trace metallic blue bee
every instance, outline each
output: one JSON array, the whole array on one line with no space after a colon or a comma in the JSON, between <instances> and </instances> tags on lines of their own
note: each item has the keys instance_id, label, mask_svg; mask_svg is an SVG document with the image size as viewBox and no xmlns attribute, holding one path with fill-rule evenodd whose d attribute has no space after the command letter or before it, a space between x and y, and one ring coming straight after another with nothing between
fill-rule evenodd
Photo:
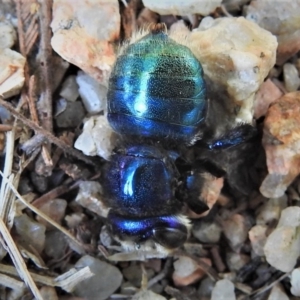
<instances>
[{"instance_id":1,"label":"metallic blue bee","mask_svg":"<svg viewBox=\"0 0 300 300\"><path fill-rule=\"evenodd\" d=\"M190 227L190 221L182 212L183 201L178 197L180 189L185 189L186 198L190 207L196 211L201 204L197 204L195 199L201 185L196 172L191 171L183 175L179 173L175 161L180 155L173 152L175 146L192 145L199 137L200 127L206 117L208 101L206 95L206 89L201 65L189 48L176 42L169 37L163 24L159 24L152 27L151 32L134 43L127 46L117 59L109 81L108 100L108 119L112 128L124 138L125 142L112 157L104 171L104 187L108 204L111 208L108 217L108 228L113 237L128 251L139 249L146 251L155 249L164 256L171 250L181 246L188 239ZM207 144L207 148L227 147L243 142L242 134L231 135L219 140L213 141ZM180 188L178 187L179 177L183 183Z\"/></svg>"}]
</instances>

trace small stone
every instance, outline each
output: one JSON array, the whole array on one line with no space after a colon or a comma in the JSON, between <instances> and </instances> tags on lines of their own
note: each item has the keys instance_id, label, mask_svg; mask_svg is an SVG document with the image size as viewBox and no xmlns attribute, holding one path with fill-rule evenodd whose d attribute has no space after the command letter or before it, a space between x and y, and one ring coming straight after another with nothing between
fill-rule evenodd
<instances>
[{"instance_id":1,"label":"small stone","mask_svg":"<svg viewBox=\"0 0 300 300\"><path fill-rule=\"evenodd\" d=\"M205 243L218 243L219 240L221 235L222 229L221 227L214 222L209 223L207 222L200 222L200 224L195 225L192 230L194 237L196 237L200 242Z\"/></svg>"},{"instance_id":2,"label":"small stone","mask_svg":"<svg viewBox=\"0 0 300 300\"><path fill-rule=\"evenodd\" d=\"M19 53L8 48L2 49L0 47L0 95L5 99L13 96L19 94L21 89L23 86L25 79L24 74L25 58Z\"/></svg>"},{"instance_id":3,"label":"small stone","mask_svg":"<svg viewBox=\"0 0 300 300\"><path fill-rule=\"evenodd\" d=\"M143 290L134 295L131 299L134 300L167 300L166 298L153 292L149 290Z\"/></svg>"},{"instance_id":4,"label":"small stone","mask_svg":"<svg viewBox=\"0 0 300 300\"><path fill-rule=\"evenodd\" d=\"M289 272L293 269L296 264L300 251L300 229L299 225L300 221L300 207L289 207L282 211L281 217L277 226L275 230L268 236L264 249L265 254L267 262L272 266L279 270L283 272Z\"/></svg>"},{"instance_id":5,"label":"small stone","mask_svg":"<svg viewBox=\"0 0 300 300\"><path fill-rule=\"evenodd\" d=\"M107 88L104 86L100 84L95 79L81 71L79 71L77 77L76 76L76 81L79 86L79 93L81 97L83 103L88 113L92 114L96 114L104 110L106 106L106 100Z\"/></svg>"},{"instance_id":6,"label":"small stone","mask_svg":"<svg viewBox=\"0 0 300 300\"><path fill-rule=\"evenodd\" d=\"M278 284L274 285L267 299L268 300L288 300L290 299L286 294L281 284L280 283L276 283Z\"/></svg>"},{"instance_id":7,"label":"small stone","mask_svg":"<svg viewBox=\"0 0 300 300\"><path fill-rule=\"evenodd\" d=\"M31 182L37 191L41 193L45 193L48 190L49 180L47 177L39 175L35 172L34 171L30 173L30 176Z\"/></svg>"},{"instance_id":8,"label":"small stone","mask_svg":"<svg viewBox=\"0 0 300 300\"><path fill-rule=\"evenodd\" d=\"M178 260L174 262L174 272L172 277L175 285L178 286L186 286L192 284L196 282L205 276L205 272L198 265L194 260L188 257L182 256L180 256ZM204 262L210 266L211 266L211 262L209 259L205 258L201 258Z\"/></svg>"},{"instance_id":9,"label":"small stone","mask_svg":"<svg viewBox=\"0 0 300 300\"><path fill-rule=\"evenodd\" d=\"M268 79L264 82L263 82L258 91L256 94L254 102L254 117L257 119L263 116L265 116L270 105L271 104L276 100L280 98L283 94L279 88L269 79Z\"/></svg>"},{"instance_id":10,"label":"small stone","mask_svg":"<svg viewBox=\"0 0 300 300\"><path fill-rule=\"evenodd\" d=\"M68 104L67 100L63 98L59 98L59 99L55 101L55 108L54 117L56 117L62 113L66 110Z\"/></svg>"},{"instance_id":11,"label":"small stone","mask_svg":"<svg viewBox=\"0 0 300 300\"><path fill-rule=\"evenodd\" d=\"M242 215L238 214L235 214L230 217L230 219L224 220L222 225L223 227L223 231L225 235L229 242L229 243L233 250L237 250L246 240L248 236L248 232L249 228L248 220Z\"/></svg>"},{"instance_id":12,"label":"small stone","mask_svg":"<svg viewBox=\"0 0 300 300\"><path fill-rule=\"evenodd\" d=\"M97 214L105 218L107 216L109 208L106 207L103 202L103 193L101 185L97 182L93 181L83 181L79 183L79 191L78 193L75 201L80 204L80 205Z\"/></svg>"},{"instance_id":13,"label":"small stone","mask_svg":"<svg viewBox=\"0 0 300 300\"><path fill-rule=\"evenodd\" d=\"M59 259L65 255L68 245L65 234L58 230L53 230L46 232L45 248L44 250L45 254L51 258L55 259Z\"/></svg>"},{"instance_id":14,"label":"small stone","mask_svg":"<svg viewBox=\"0 0 300 300\"><path fill-rule=\"evenodd\" d=\"M283 196L276 198L271 198L268 200L259 208L256 220L257 225L267 225L272 222L277 221L279 220L282 210L287 207L287 197L288 196L284 195Z\"/></svg>"},{"instance_id":15,"label":"small stone","mask_svg":"<svg viewBox=\"0 0 300 300\"><path fill-rule=\"evenodd\" d=\"M222 0L180 0L175 2L171 0L143 0L144 6L157 13L161 15L180 15L199 14L204 16L208 15L221 5Z\"/></svg>"},{"instance_id":16,"label":"small stone","mask_svg":"<svg viewBox=\"0 0 300 300\"><path fill-rule=\"evenodd\" d=\"M45 242L45 231L46 229L44 225L34 221L31 219L25 214L22 215L14 218L14 224L15 230L18 235L18 242L22 244L24 247L28 248L28 246L32 246L38 253L41 253L44 248Z\"/></svg>"},{"instance_id":17,"label":"small stone","mask_svg":"<svg viewBox=\"0 0 300 300\"><path fill-rule=\"evenodd\" d=\"M277 58L277 64L281 65L300 50L300 29L299 24L300 4L300 0L277 1L275 6L273 0L263 0L255 1L253 0L245 10L246 18L258 24L258 25L276 35L278 43Z\"/></svg>"},{"instance_id":18,"label":"small stone","mask_svg":"<svg viewBox=\"0 0 300 300\"><path fill-rule=\"evenodd\" d=\"M238 271L250 261L250 257L244 254L233 252L232 252L231 251L226 253L226 261L229 268L231 272L236 272Z\"/></svg>"},{"instance_id":19,"label":"small stone","mask_svg":"<svg viewBox=\"0 0 300 300\"><path fill-rule=\"evenodd\" d=\"M104 158L104 159L108 160L111 155L112 151L116 145L117 137L116 133L114 133L109 124L106 116L93 116L84 120L84 125L82 134L78 138L75 143L74 147L79 150L80 150L86 155L93 156L97 155Z\"/></svg>"},{"instance_id":20,"label":"small stone","mask_svg":"<svg viewBox=\"0 0 300 300\"><path fill-rule=\"evenodd\" d=\"M89 266L92 273L96 274L90 278L85 280L78 283L75 288L74 293L77 297L81 297L88 300L104 300L110 297L120 286L122 282L122 275L118 268L112 265L98 259L92 257L87 254L79 259L79 261L75 264L75 268L80 269L84 267Z\"/></svg>"},{"instance_id":21,"label":"small stone","mask_svg":"<svg viewBox=\"0 0 300 300\"><path fill-rule=\"evenodd\" d=\"M16 40L17 36L13 26L9 21L5 20L1 20L0 23L0 47L1 49L10 48L13 46Z\"/></svg>"},{"instance_id":22,"label":"small stone","mask_svg":"<svg viewBox=\"0 0 300 300\"><path fill-rule=\"evenodd\" d=\"M227 110L231 111L234 117L236 122L246 122L251 123L253 116L253 103L255 94L275 63L277 44L276 38L269 32L263 29L254 23L242 17L236 18L218 18L206 17L201 22L198 28L190 33L186 38L186 43L201 63L203 67L204 73L208 78L213 95L217 101L228 101L225 104ZM179 43L185 41L182 35L177 38ZM222 97L218 96L222 90ZM235 107L240 107L237 111ZM232 112L236 110L236 115Z\"/></svg>"},{"instance_id":23,"label":"small stone","mask_svg":"<svg viewBox=\"0 0 300 300\"><path fill-rule=\"evenodd\" d=\"M295 296L300 297L300 268L297 268L293 270L291 276L291 293Z\"/></svg>"},{"instance_id":24,"label":"small stone","mask_svg":"<svg viewBox=\"0 0 300 300\"><path fill-rule=\"evenodd\" d=\"M45 300L59 300L58 296L57 295L56 291L54 287L47 286L43 286L42 288L41 286L40 292L42 296L42 299Z\"/></svg>"},{"instance_id":25,"label":"small stone","mask_svg":"<svg viewBox=\"0 0 300 300\"><path fill-rule=\"evenodd\" d=\"M300 160L299 156L300 148L300 92L293 92L285 95L273 103L269 109L264 122L264 131L262 143L266 152L268 174L264 180L260 188L260 192L266 197L279 197L283 195L287 188L300 173Z\"/></svg>"},{"instance_id":26,"label":"small stone","mask_svg":"<svg viewBox=\"0 0 300 300\"><path fill-rule=\"evenodd\" d=\"M297 91L297 90L300 85L300 80L298 71L294 64L289 63L285 63L283 67L283 71L285 87L288 92L292 92Z\"/></svg>"},{"instance_id":27,"label":"small stone","mask_svg":"<svg viewBox=\"0 0 300 300\"><path fill-rule=\"evenodd\" d=\"M215 286L212 291L212 293L211 300L234 300L236 299L234 291L234 286L232 282L230 280L226 279L222 279L222 280L217 281Z\"/></svg>"},{"instance_id":28,"label":"small stone","mask_svg":"<svg viewBox=\"0 0 300 300\"><path fill-rule=\"evenodd\" d=\"M252 249L255 254L259 256L264 256L264 250L263 248L266 242L267 237L267 233L268 227L266 226L261 225L257 225L253 227L252 227L250 231L249 232L249 238L251 243Z\"/></svg>"},{"instance_id":29,"label":"small stone","mask_svg":"<svg viewBox=\"0 0 300 300\"><path fill-rule=\"evenodd\" d=\"M75 65L100 82L107 84L109 75L115 60L115 54L113 42L119 38L120 22L119 5L117 0L96 0L78 1L75 6L73 0L55 0L53 4L53 17L51 25L53 33L51 44L54 50L62 57L69 62Z\"/></svg>"},{"instance_id":30,"label":"small stone","mask_svg":"<svg viewBox=\"0 0 300 300\"><path fill-rule=\"evenodd\" d=\"M277 227L286 226L299 227L300 225L300 207L295 206L291 206L286 208L282 211Z\"/></svg>"},{"instance_id":31,"label":"small stone","mask_svg":"<svg viewBox=\"0 0 300 300\"><path fill-rule=\"evenodd\" d=\"M48 201L40 206L38 208L48 216L54 221L59 224L61 224L61 222L65 215L65 211L67 206L67 201L62 199L55 199ZM40 223L45 225L47 229L53 229L53 225L52 225L42 218L38 216L37 215L37 219Z\"/></svg>"},{"instance_id":32,"label":"small stone","mask_svg":"<svg viewBox=\"0 0 300 300\"><path fill-rule=\"evenodd\" d=\"M214 282L210 277L205 277L201 282L198 290L197 293L200 299L204 299L205 298L210 299L213 288L215 284L215 280Z\"/></svg>"},{"instance_id":33,"label":"small stone","mask_svg":"<svg viewBox=\"0 0 300 300\"><path fill-rule=\"evenodd\" d=\"M65 128L76 127L80 125L85 116L85 111L83 106L81 102L78 101L74 102L67 101L67 106L66 108L62 113L55 117L55 119L57 127L61 128Z\"/></svg>"},{"instance_id":34,"label":"small stone","mask_svg":"<svg viewBox=\"0 0 300 300\"><path fill-rule=\"evenodd\" d=\"M71 75L67 77L63 83L62 87L59 94L60 96L69 101L76 101L79 96L79 92L78 90L79 88L76 81L76 76L72 75Z\"/></svg>"}]
</instances>

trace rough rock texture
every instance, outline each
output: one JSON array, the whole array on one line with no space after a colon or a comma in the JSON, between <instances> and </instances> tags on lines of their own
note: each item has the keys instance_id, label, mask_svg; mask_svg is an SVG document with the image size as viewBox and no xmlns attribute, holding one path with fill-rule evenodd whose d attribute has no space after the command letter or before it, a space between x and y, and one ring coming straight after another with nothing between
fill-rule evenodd
<instances>
[{"instance_id":1,"label":"rough rock texture","mask_svg":"<svg viewBox=\"0 0 300 300\"><path fill-rule=\"evenodd\" d=\"M75 266L76 268L80 269L89 265L91 272L95 274L94 276L90 278L78 283L75 289L74 294L79 297L89 300L103 300L108 298L112 293L118 289L121 284L122 280L122 275L118 268L98 259L85 255L79 259Z\"/></svg>"},{"instance_id":2,"label":"rough rock texture","mask_svg":"<svg viewBox=\"0 0 300 300\"><path fill-rule=\"evenodd\" d=\"M279 88L269 79L268 79L264 82L263 82L258 91L256 94L254 102L254 117L257 119L263 116L265 116L270 105L271 104L276 100L282 96L283 94Z\"/></svg>"},{"instance_id":3,"label":"rough rock texture","mask_svg":"<svg viewBox=\"0 0 300 300\"><path fill-rule=\"evenodd\" d=\"M266 152L267 160L268 174L264 180L260 188L261 193L266 197L278 197L282 196L288 187L300 172L300 156L299 158L300 144L300 92L295 92L293 93L289 93L279 99L269 108L264 124L264 128L263 145Z\"/></svg>"},{"instance_id":4,"label":"rough rock texture","mask_svg":"<svg viewBox=\"0 0 300 300\"><path fill-rule=\"evenodd\" d=\"M291 293L295 296L296 296L300 297L300 268L295 268L297 269L294 269L291 275Z\"/></svg>"},{"instance_id":5,"label":"rough rock texture","mask_svg":"<svg viewBox=\"0 0 300 300\"><path fill-rule=\"evenodd\" d=\"M186 37L187 43L202 64L204 72L211 82L209 82L210 87L215 90L216 95L222 95L222 101L229 97L230 108L228 108L233 114L238 106L237 112L235 117L237 122L251 122L253 114L253 102L255 94L273 66L275 62L277 44L276 39L271 33L263 29L254 23L242 17L236 18L224 18L214 19L210 17L206 17L201 22L199 28ZM179 43L181 38L178 38Z\"/></svg>"},{"instance_id":6,"label":"rough rock texture","mask_svg":"<svg viewBox=\"0 0 300 300\"><path fill-rule=\"evenodd\" d=\"M78 1L75 6L73 0L55 0L53 4L53 19L51 26L53 33L53 37L51 43L54 50L66 60L74 64L93 77L101 82L106 83L112 66L115 60L114 48L111 42L115 41L119 36L120 20L118 0L96 0Z\"/></svg>"},{"instance_id":7,"label":"rough rock texture","mask_svg":"<svg viewBox=\"0 0 300 300\"><path fill-rule=\"evenodd\" d=\"M182 256L180 256L178 260L174 262L174 272L172 277L175 285L180 286L186 286L196 282L206 275L202 268L200 268L196 261L188 257ZM210 260L206 258L202 258L201 260L203 260L206 264L210 266L211 265L211 261Z\"/></svg>"},{"instance_id":8,"label":"rough rock texture","mask_svg":"<svg viewBox=\"0 0 300 300\"><path fill-rule=\"evenodd\" d=\"M74 147L79 150L80 150L86 155L94 156L98 155L108 160L115 145L116 139L116 134L112 130L108 123L106 116L94 116L85 120L84 125L83 131L76 141Z\"/></svg>"},{"instance_id":9,"label":"rough rock texture","mask_svg":"<svg viewBox=\"0 0 300 300\"><path fill-rule=\"evenodd\" d=\"M181 15L198 14L206 16L212 12L221 5L222 0L182 0L178 1L168 0L143 0L143 4L149 9L162 15Z\"/></svg>"},{"instance_id":10,"label":"rough rock texture","mask_svg":"<svg viewBox=\"0 0 300 300\"><path fill-rule=\"evenodd\" d=\"M266 259L270 265L283 272L288 272L292 271L296 263L300 253L300 207L291 206L283 210L278 224L275 230L268 236L264 249Z\"/></svg>"},{"instance_id":11,"label":"rough rock texture","mask_svg":"<svg viewBox=\"0 0 300 300\"><path fill-rule=\"evenodd\" d=\"M102 195L103 193L101 185L98 182L94 181L82 181L79 185L79 191L75 201L78 203L82 206L104 218L107 217L108 212L108 208L104 206L102 199Z\"/></svg>"},{"instance_id":12,"label":"rough rock texture","mask_svg":"<svg viewBox=\"0 0 300 300\"><path fill-rule=\"evenodd\" d=\"M25 59L22 55L17 52L10 49L14 44L16 40L16 33L12 25L7 21L0 21L0 93L5 99L18 94L23 86L25 78L24 77L24 71Z\"/></svg>"},{"instance_id":13,"label":"rough rock texture","mask_svg":"<svg viewBox=\"0 0 300 300\"><path fill-rule=\"evenodd\" d=\"M79 71L76 78L76 81L79 87L79 93L80 95L85 108L89 114L95 114L99 113L105 109L106 107L106 100L107 88L103 85L100 84L93 78L81 71Z\"/></svg>"},{"instance_id":14,"label":"rough rock texture","mask_svg":"<svg viewBox=\"0 0 300 300\"><path fill-rule=\"evenodd\" d=\"M278 64L282 64L292 56L299 51L300 47L300 0L293 0L277 1L275 6L273 0L252 0L246 11L246 18L257 23L259 25L277 36L278 46L278 53L276 59Z\"/></svg>"},{"instance_id":15,"label":"rough rock texture","mask_svg":"<svg viewBox=\"0 0 300 300\"><path fill-rule=\"evenodd\" d=\"M227 279L224 279L217 281L215 286L212 291L212 293L211 300L234 300L236 299L234 291L234 286L232 282Z\"/></svg>"}]
</instances>

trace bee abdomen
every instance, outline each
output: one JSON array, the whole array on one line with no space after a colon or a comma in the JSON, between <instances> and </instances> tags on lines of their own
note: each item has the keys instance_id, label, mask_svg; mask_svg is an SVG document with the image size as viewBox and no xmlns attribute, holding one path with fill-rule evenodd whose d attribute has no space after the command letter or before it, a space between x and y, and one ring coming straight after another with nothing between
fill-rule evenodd
<instances>
[{"instance_id":1,"label":"bee abdomen","mask_svg":"<svg viewBox=\"0 0 300 300\"><path fill-rule=\"evenodd\" d=\"M169 138L179 141L189 142L195 135L199 125L203 119L206 111L206 94L202 68L200 63L188 48L175 42L164 32L156 30L135 43L128 46L117 60L110 79L108 95L108 119L115 131L121 134L143 136L154 139Z\"/></svg>"}]
</instances>

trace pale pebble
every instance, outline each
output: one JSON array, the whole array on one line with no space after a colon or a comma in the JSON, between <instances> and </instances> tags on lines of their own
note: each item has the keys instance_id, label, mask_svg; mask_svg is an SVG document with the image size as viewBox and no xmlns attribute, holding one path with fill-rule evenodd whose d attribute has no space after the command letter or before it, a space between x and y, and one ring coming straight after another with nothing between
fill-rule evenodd
<instances>
[{"instance_id":1,"label":"pale pebble","mask_svg":"<svg viewBox=\"0 0 300 300\"><path fill-rule=\"evenodd\" d=\"M216 282L215 286L212 291L211 300L234 300L236 299L234 291L234 286L232 282L230 280L226 279L223 279Z\"/></svg>"},{"instance_id":2,"label":"pale pebble","mask_svg":"<svg viewBox=\"0 0 300 300\"><path fill-rule=\"evenodd\" d=\"M106 106L106 100L107 88L99 83L95 79L81 71L79 71L76 78L76 81L79 87L79 93L81 97L83 103L88 113L92 114L96 114L104 110Z\"/></svg>"},{"instance_id":3,"label":"pale pebble","mask_svg":"<svg viewBox=\"0 0 300 300\"><path fill-rule=\"evenodd\" d=\"M181 0L177 1L167 0L143 0L144 6L157 13L161 15L180 15L199 14L205 16L209 14L215 10L215 9L221 5L222 0Z\"/></svg>"},{"instance_id":4,"label":"pale pebble","mask_svg":"<svg viewBox=\"0 0 300 300\"><path fill-rule=\"evenodd\" d=\"M117 139L117 135L113 131L110 126L107 120L107 116L93 116L85 120L84 123L83 131L76 141L74 147L79 150L80 150L86 155L93 156L98 155L104 159L108 160L116 144Z\"/></svg>"}]
</instances>

